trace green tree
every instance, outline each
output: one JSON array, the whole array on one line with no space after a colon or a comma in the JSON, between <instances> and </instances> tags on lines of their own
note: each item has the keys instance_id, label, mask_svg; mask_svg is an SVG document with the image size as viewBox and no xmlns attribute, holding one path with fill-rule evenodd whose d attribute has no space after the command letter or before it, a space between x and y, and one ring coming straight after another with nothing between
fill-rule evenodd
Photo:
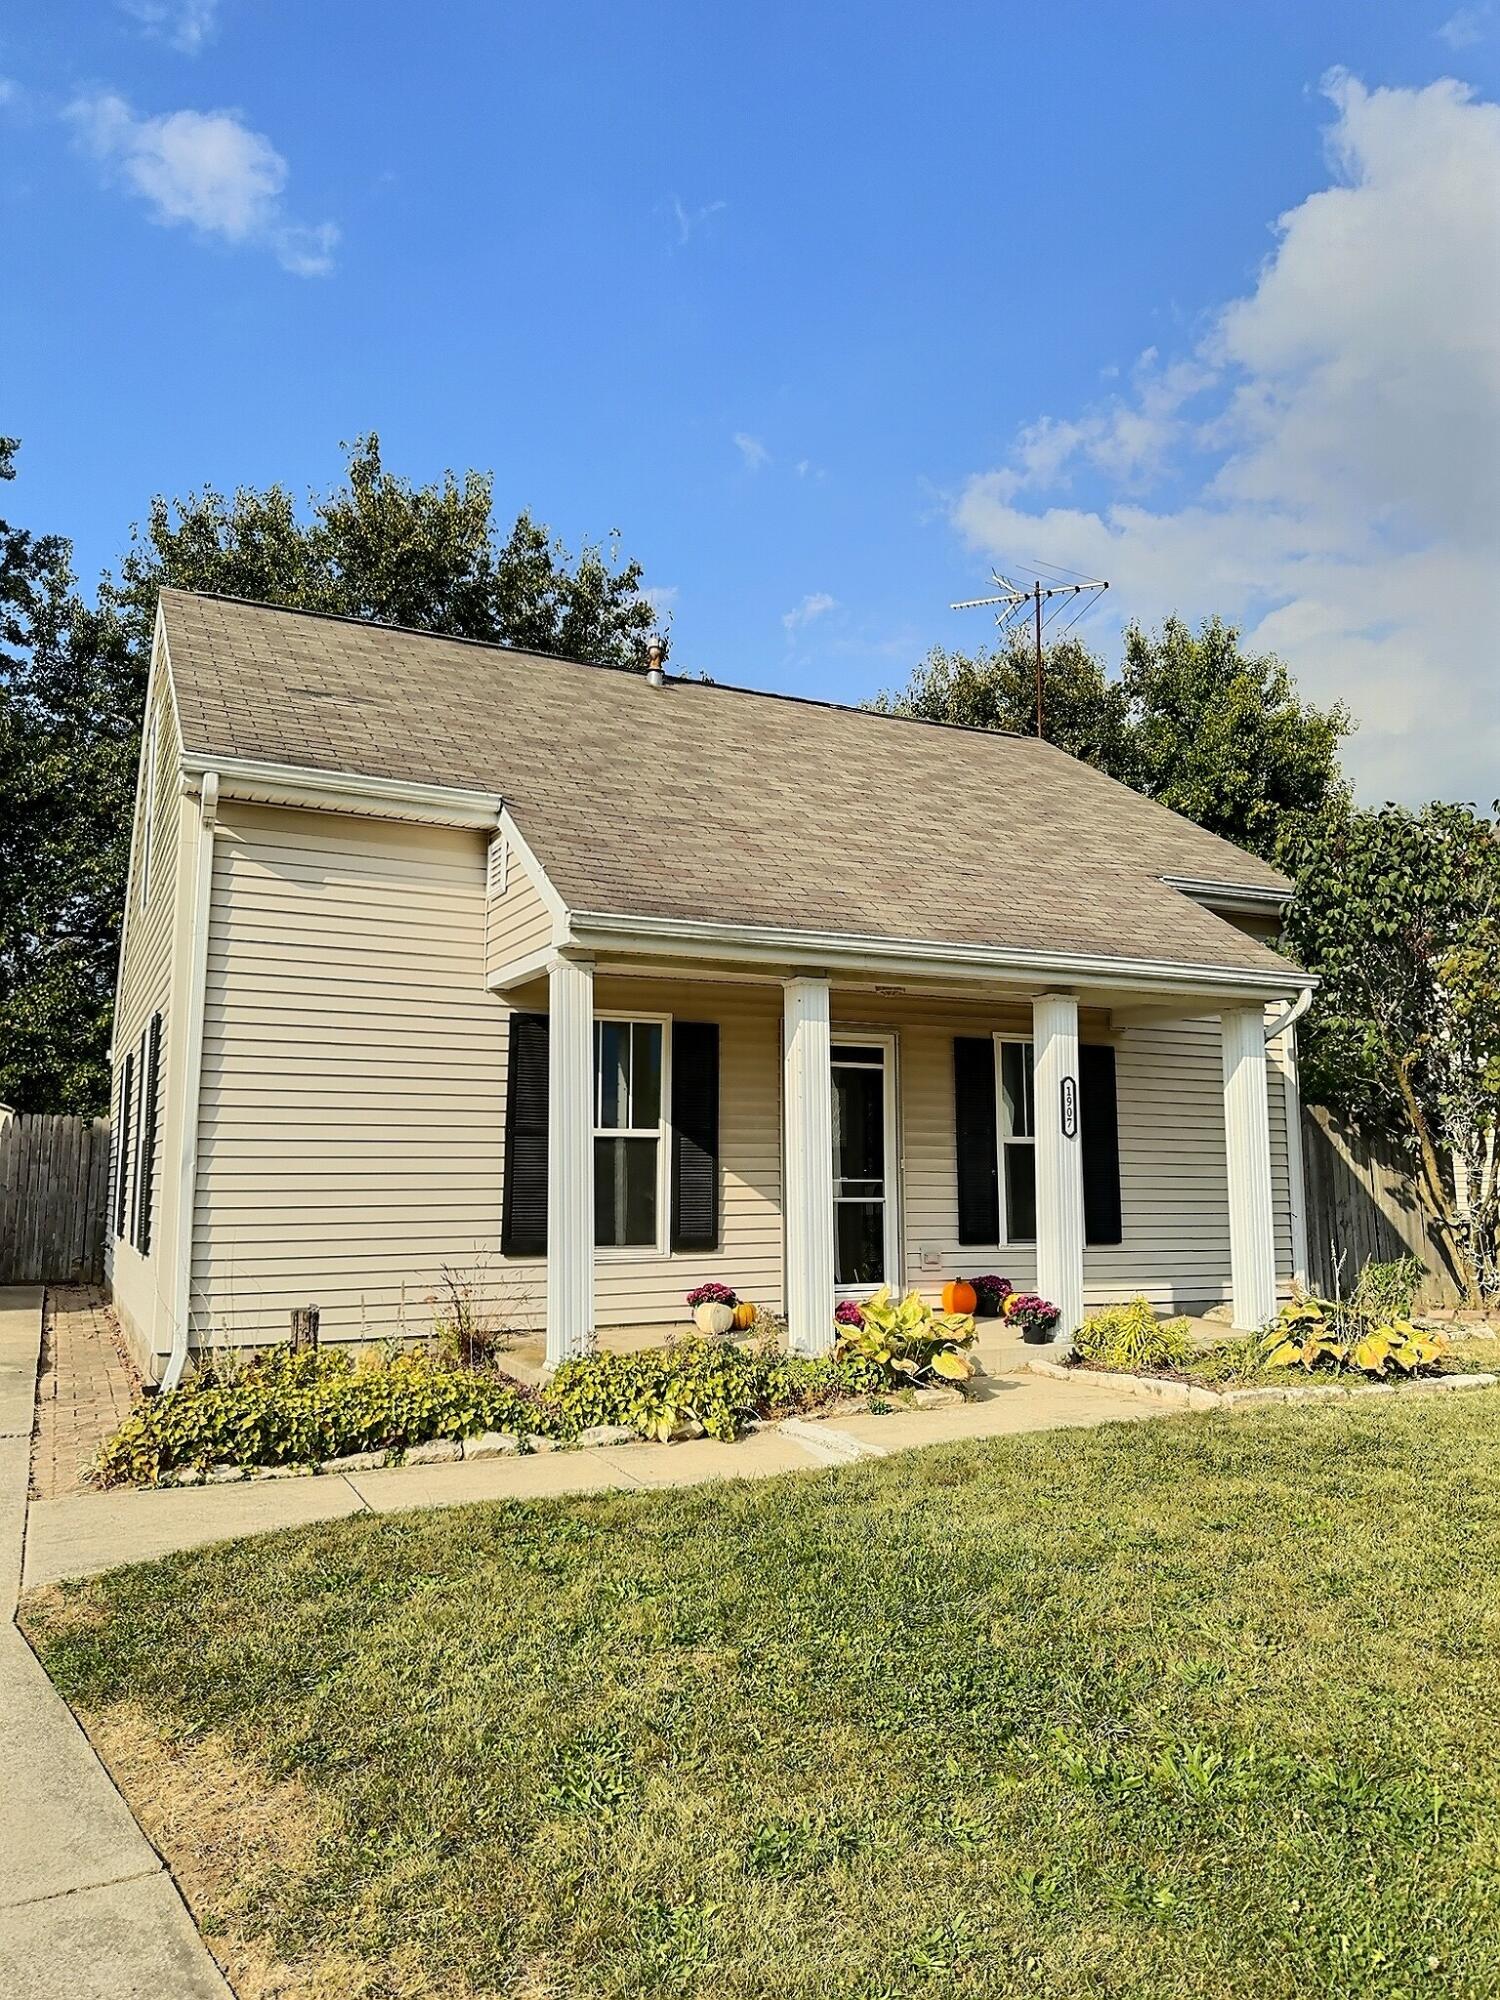
<instances>
[{"instance_id":1,"label":"green tree","mask_svg":"<svg viewBox=\"0 0 1500 2000\"><path fill-rule=\"evenodd\" d=\"M1448 1253L1453 1272L1472 1303L1500 1294L1500 1188L1497 1184L1497 1132L1500 1128L1500 813L1488 819L1464 805L1435 803L1416 811L1391 805L1376 811L1331 810L1301 823L1289 849L1298 887L1288 915L1288 942L1323 983L1300 1039L1304 1095L1371 1128L1396 1135L1408 1151L1420 1197Z\"/></svg>"},{"instance_id":2,"label":"green tree","mask_svg":"<svg viewBox=\"0 0 1500 2000\"><path fill-rule=\"evenodd\" d=\"M620 665L642 664L656 616L641 590L642 570L613 547L585 546L576 559L525 511L504 534L494 519L492 480L477 471L415 485L384 468L377 436L348 446L344 481L300 508L287 488L240 489L230 498L208 487L177 501L155 498L116 574L105 575L91 604L75 590L67 542L0 526L0 611L5 621L0 683L0 1100L25 1109L100 1112L108 1101L107 1051L143 708L158 592L164 586L232 595ZM11 477L14 445L4 446L0 477Z\"/></svg>"},{"instance_id":3,"label":"green tree","mask_svg":"<svg viewBox=\"0 0 1500 2000\"><path fill-rule=\"evenodd\" d=\"M1071 636L1044 651L1044 727L1049 741L1266 859L1274 859L1286 828L1343 794L1337 749L1353 723L1341 703L1323 710L1300 698L1287 667L1273 655L1246 652L1234 627L1211 617L1195 632L1173 617L1157 632L1128 628L1121 674L1112 679L1097 656ZM1018 630L1000 648L971 656L935 650L919 665L905 690L876 697L877 708L944 721L1030 733L1035 725L1035 656L1028 636Z\"/></svg>"}]
</instances>

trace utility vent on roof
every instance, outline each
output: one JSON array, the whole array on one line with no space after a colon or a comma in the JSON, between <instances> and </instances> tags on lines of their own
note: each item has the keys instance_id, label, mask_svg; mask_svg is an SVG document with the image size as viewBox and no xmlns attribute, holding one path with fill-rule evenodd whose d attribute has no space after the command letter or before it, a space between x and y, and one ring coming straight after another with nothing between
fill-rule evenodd
<instances>
[{"instance_id":1,"label":"utility vent on roof","mask_svg":"<svg viewBox=\"0 0 1500 2000\"><path fill-rule=\"evenodd\" d=\"M491 842L488 850L486 883L488 897L494 899L504 895L508 881L508 843L504 836L497 834Z\"/></svg>"}]
</instances>

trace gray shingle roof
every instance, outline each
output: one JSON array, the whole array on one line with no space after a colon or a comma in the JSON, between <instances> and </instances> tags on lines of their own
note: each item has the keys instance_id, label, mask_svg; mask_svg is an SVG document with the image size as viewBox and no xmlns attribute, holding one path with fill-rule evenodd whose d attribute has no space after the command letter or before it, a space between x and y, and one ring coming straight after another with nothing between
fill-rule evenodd
<instances>
[{"instance_id":1,"label":"gray shingle roof","mask_svg":"<svg viewBox=\"0 0 1500 2000\"><path fill-rule=\"evenodd\" d=\"M1263 889L1286 885L1267 865L1045 743L683 680L654 691L632 674L517 651L169 590L162 600L178 712L187 751L500 793L568 906L586 912L708 919L862 936L1087 953L1275 973L1285 964L1233 925L1163 883L1163 875Z\"/></svg>"}]
</instances>

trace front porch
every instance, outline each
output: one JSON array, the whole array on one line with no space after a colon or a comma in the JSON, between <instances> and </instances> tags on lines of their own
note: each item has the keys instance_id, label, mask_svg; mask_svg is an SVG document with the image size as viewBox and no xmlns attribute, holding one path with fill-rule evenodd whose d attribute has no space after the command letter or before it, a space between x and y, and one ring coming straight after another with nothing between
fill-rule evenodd
<instances>
[{"instance_id":1,"label":"front porch","mask_svg":"<svg viewBox=\"0 0 1500 2000\"><path fill-rule=\"evenodd\" d=\"M531 1270L545 1331L534 1359L544 1368L591 1347L634 1348L689 1330L686 1291L713 1278L785 1321L792 1351L816 1355L834 1344L833 1303L885 1283L935 1298L946 1280L992 1270L1058 1304L1060 1350L1089 1309L1143 1292L1161 1311L1218 1312L1244 1328L1264 1324L1299 1267L1294 1054L1268 995L1186 982L1080 980L1071 987L929 976L890 983L864 974L653 963L566 951L512 983L490 976L510 1008L513 1061L535 1023L527 1077L508 1079L506 1215L531 1207L531 1247L507 1243L507 1263Z\"/></svg>"}]
</instances>

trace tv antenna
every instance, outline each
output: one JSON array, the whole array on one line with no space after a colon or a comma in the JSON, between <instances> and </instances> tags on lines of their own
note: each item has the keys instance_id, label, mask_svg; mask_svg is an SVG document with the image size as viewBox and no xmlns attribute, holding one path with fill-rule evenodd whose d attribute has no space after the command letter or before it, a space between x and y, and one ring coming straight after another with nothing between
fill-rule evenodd
<instances>
[{"instance_id":1,"label":"tv antenna","mask_svg":"<svg viewBox=\"0 0 1500 2000\"><path fill-rule=\"evenodd\" d=\"M1034 613L1036 697L1036 735L1044 736L1044 679L1043 630L1064 610L1069 601L1077 600L1077 607L1057 631L1059 638L1087 611L1110 586L1107 580L1087 578L1051 565L1033 565L1037 568L1058 570L1054 578L1035 577L1029 585L1020 584L997 570L991 571L996 594L953 603L950 609L995 608L995 624L1001 631L1012 628L1025 607Z\"/></svg>"}]
</instances>

